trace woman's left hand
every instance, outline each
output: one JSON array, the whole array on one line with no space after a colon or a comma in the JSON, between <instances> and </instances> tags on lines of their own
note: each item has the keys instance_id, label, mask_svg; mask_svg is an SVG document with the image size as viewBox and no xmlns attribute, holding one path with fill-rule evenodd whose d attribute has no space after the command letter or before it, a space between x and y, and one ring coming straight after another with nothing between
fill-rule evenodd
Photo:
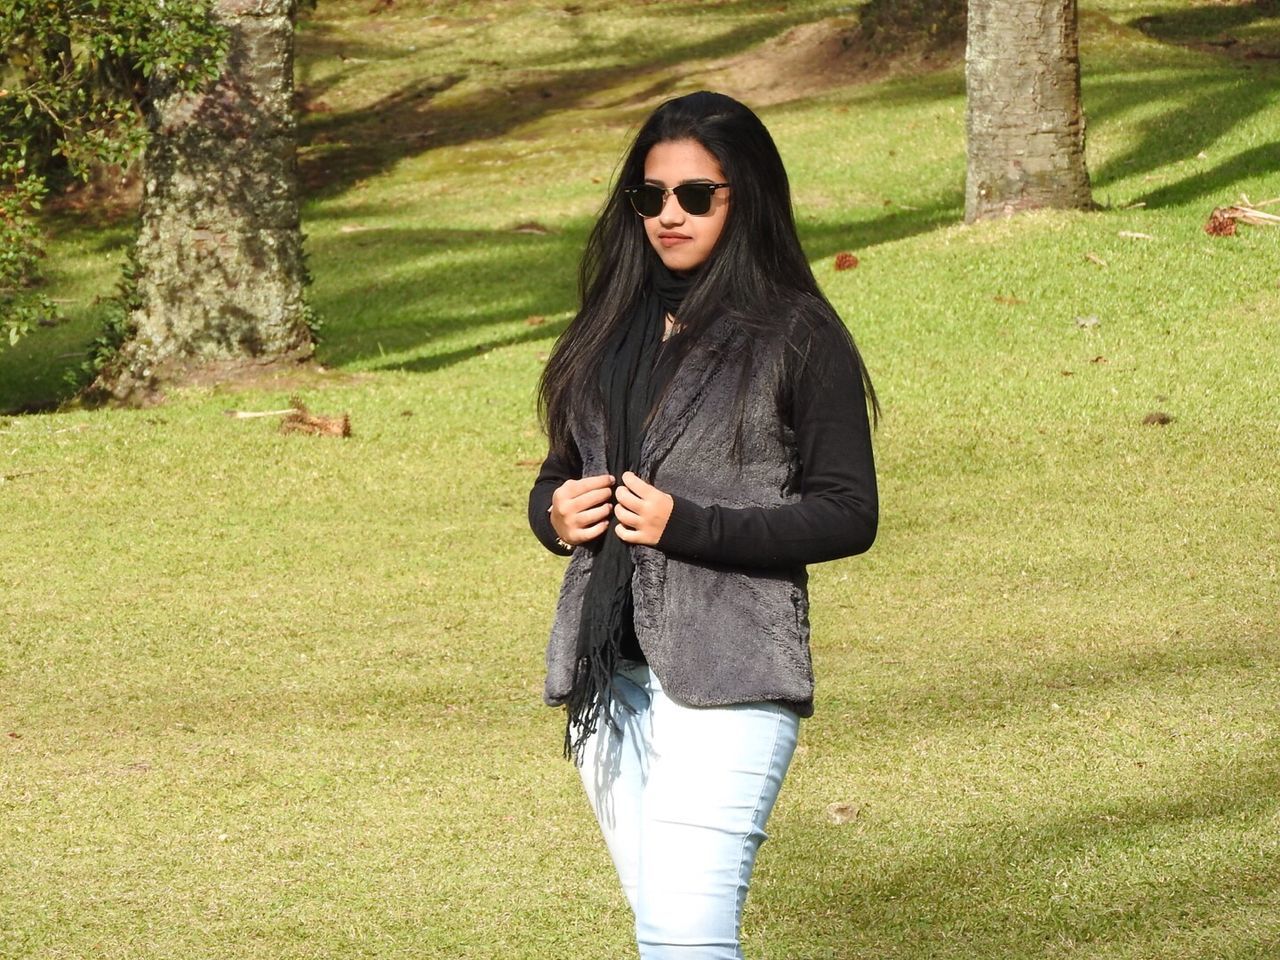
<instances>
[{"instance_id":1,"label":"woman's left hand","mask_svg":"<svg viewBox=\"0 0 1280 960\"><path fill-rule=\"evenodd\" d=\"M656 546L664 531L674 506L673 498L640 478L632 472L628 471L622 474L622 483L615 490L616 503L614 513L619 522L613 529L619 538L629 543Z\"/></svg>"}]
</instances>

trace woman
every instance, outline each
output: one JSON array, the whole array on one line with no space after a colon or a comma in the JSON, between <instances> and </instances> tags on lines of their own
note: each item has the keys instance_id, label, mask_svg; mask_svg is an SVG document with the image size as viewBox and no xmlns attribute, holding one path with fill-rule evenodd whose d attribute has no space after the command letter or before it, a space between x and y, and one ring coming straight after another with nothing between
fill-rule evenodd
<instances>
[{"instance_id":1,"label":"woman","mask_svg":"<svg viewBox=\"0 0 1280 960\"><path fill-rule=\"evenodd\" d=\"M663 103L641 127L587 245L581 268L581 309L558 341L540 380L540 404L551 447L529 498L530 525L547 548L570 557L547 651L546 701L567 706L566 752L575 759L634 915L643 960L706 960L741 957L738 927L755 856L796 743L799 719L814 712L805 565L866 551L874 540L878 509L867 405L878 410L869 379L848 332L818 289L797 238L785 171L773 141L756 115L731 97L702 91Z\"/></svg>"}]
</instances>

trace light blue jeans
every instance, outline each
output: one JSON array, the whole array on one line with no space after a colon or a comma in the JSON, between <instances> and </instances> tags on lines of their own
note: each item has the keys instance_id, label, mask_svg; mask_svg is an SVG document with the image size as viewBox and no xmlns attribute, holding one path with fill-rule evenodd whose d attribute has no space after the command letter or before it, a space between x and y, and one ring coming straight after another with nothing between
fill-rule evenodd
<instances>
[{"instance_id":1,"label":"light blue jeans","mask_svg":"<svg viewBox=\"0 0 1280 960\"><path fill-rule=\"evenodd\" d=\"M641 960L742 960L739 938L741 915L757 851L766 837L764 828L796 746L799 721L794 711L770 702L711 708L686 707L666 696L657 678L646 665L625 662L616 675L618 695L634 712L615 703L614 715L622 731L618 734L602 721L583 751L581 776L636 921L636 934Z\"/></svg>"}]
</instances>

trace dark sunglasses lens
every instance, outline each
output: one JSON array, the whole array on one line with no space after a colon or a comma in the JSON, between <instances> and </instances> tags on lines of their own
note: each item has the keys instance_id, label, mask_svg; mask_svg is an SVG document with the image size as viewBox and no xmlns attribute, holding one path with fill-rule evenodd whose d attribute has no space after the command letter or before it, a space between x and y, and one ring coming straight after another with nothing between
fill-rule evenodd
<instances>
[{"instance_id":1,"label":"dark sunglasses lens","mask_svg":"<svg viewBox=\"0 0 1280 960\"><path fill-rule=\"evenodd\" d=\"M690 215L704 215L709 211L714 190L708 185L694 183L690 184L683 184L674 188L674 192L681 207Z\"/></svg>"},{"instance_id":2,"label":"dark sunglasses lens","mask_svg":"<svg viewBox=\"0 0 1280 960\"><path fill-rule=\"evenodd\" d=\"M628 193L633 207L640 216L650 218L658 215L662 211L664 196L662 189L652 185L643 185L629 190Z\"/></svg>"}]
</instances>

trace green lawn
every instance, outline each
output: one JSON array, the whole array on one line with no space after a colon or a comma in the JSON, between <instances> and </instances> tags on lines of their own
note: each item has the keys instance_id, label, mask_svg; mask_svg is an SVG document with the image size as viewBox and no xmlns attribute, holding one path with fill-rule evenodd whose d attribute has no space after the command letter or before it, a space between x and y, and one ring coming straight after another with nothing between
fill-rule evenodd
<instances>
[{"instance_id":1,"label":"green lawn","mask_svg":"<svg viewBox=\"0 0 1280 960\"><path fill-rule=\"evenodd\" d=\"M840 2L652 4L409 3L370 18L370 4L326 0L299 31L307 224L325 371L253 389L181 390L159 407L0 417L0 958L615 958L633 956L626 908L571 767L559 758L562 715L540 706L542 649L562 564L524 531L524 496L544 447L532 410L539 365L573 307L576 257L629 132L659 97L713 83L718 66L795 24L848 13ZM812 569L818 703L771 824L744 924L752 960L1266 960L1280 953L1280 230L1246 227L1229 239L1201 231L1213 206L1280 196L1280 64L1197 42L1276 37L1280 15L1242 4L1109 0L1084 4L1082 53L1091 173L1101 210L963 228L963 71L897 72L876 83L828 86L760 107L790 169L803 238L823 287L856 334L887 410L877 441L883 508L880 538L869 555ZM0 409L49 407L93 331L131 231L55 222L49 271L72 320L0 354ZM351 440L279 435L274 419L230 420L225 409L276 409L295 391L318 413L350 412ZM836 273L833 254L848 250L861 266ZM830 821L833 802L857 809L849 823Z\"/></svg>"}]
</instances>

